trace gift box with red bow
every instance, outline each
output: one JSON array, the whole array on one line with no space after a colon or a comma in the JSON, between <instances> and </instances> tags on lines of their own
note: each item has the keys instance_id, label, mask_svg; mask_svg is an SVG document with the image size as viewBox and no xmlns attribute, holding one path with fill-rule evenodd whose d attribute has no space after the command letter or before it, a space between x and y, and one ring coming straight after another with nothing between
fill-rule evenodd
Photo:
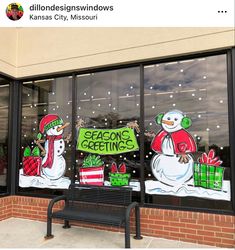
<instances>
[{"instance_id":1,"label":"gift box with red bow","mask_svg":"<svg viewBox=\"0 0 235 250\"><path fill-rule=\"evenodd\" d=\"M197 186L210 189L217 190L222 190L224 168L220 166L223 162L218 158L220 157L215 157L215 150L211 149L208 154L208 155L204 152L200 158L199 158L197 163L194 163L194 186Z\"/></svg>"},{"instance_id":2,"label":"gift box with red bow","mask_svg":"<svg viewBox=\"0 0 235 250\"><path fill-rule=\"evenodd\" d=\"M128 173L126 173L126 167L125 163L120 164L119 168L117 168L117 166L115 162L113 164L112 162L111 172L109 174L110 182L112 186L128 186L129 184L130 174Z\"/></svg>"}]
</instances>

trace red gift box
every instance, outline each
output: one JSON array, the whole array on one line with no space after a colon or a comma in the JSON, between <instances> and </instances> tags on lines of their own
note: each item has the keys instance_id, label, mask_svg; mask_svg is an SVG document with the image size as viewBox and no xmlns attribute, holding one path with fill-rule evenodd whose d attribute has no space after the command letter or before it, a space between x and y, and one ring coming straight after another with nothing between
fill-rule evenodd
<instances>
[{"instance_id":1,"label":"red gift box","mask_svg":"<svg viewBox=\"0 0 235 250\"><path fill-rule=\"evenodd\" d=\"M42 159L38 156L26 156L28 157L23 157L23 173L28 176L40 176L41 167L42 163Z\"/></svg>"},{"instance_id":2,"label":"red gift box","mask_svg":"<svg viewBox=\"0 0 235 250\"><path fill-rule=\"evenodd\" d=\"M40 152L38 147L36 147L31 151L30 146L26 147L24 151L23 164L23 171L24 175L31 176L40 176L41 172L42 160L40 156Z\"/></svg>"},{"instance_id":3,"label":"red gift box","mask_svg":"<svg viewBox=\"0 0 235 250\"><path fill-rule=\"evenodd\" d=\"M80 184L91 185L103 186L104 180L104 166L100 166L98 167L84 167L86 168L81 167L79 172L80 176Z\"/></svg>"}]
</instances>

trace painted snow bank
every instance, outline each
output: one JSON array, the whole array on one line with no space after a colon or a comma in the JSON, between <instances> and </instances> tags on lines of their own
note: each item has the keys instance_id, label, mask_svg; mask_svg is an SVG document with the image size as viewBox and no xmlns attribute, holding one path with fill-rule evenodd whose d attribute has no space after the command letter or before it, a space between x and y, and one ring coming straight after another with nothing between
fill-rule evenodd
<instances>
[{"instance_id":1,"label":"painted snow bank","mask_svg":"<svg viewBox=\"0 0 235 250\"><path fill-rule=\"evenodd\" d=\"M222 191L217 191L200 187L194 187L193 185L193 181L191 178L191 180L184 184L173 187L164 184L158 181L155 181L151 180L145 181L145 189L146 193L150 194L165 195L170 195L182 197L190 196L195 197L211 199L222 200L230 201L231 199L230 181L226 180L223 181L223 186Z\"/></svg>"},{"instance_id":2,"label":"painted snow bank","mask_svg":"<svg viewBox=\"0 0 235 250\"><path fill-rule=\"evenodd\" d=\"M41 176L25 176L23 173L23 169L20 169L19 176L19 186L22 187L31 187L42 188L61 189L68 189L69 186L71 182L69 178L65 177L61 177L60 179L56 180L50 180L45 177Z\"/></svg>"}]
</instances>

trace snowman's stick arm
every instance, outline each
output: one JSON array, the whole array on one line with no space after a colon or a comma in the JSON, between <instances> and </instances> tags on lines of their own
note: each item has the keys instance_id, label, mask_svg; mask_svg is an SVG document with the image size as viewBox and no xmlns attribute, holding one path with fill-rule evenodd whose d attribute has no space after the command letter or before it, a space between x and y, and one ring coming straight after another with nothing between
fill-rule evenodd
<instances>
[{"instance_id":1,"label":"snowman's stick arm","mask_svg":"<svg viewBox=\"0 0 235 250\"><path fill-rule=\"evenodd\" d=\"M156 136L155 132L147 132L143 134L146 136L152 138Z\"/></svg>"},{"instance_id":2,"label":"snowman's stick arm","mask_svg":"<svg viewBox=\"0 0 235 250\"><path fill-rule=\"evenodd\" d=\"M35 141L39 143L44 143L46 141L42 139L38 140Z\"/></svg>"},{"instance_id":3,"label":"snowman's stick arm","mask_svg":"<svg viewBox=\"0 0 235 250\"><path fill-rule=\"evenodd\" d=\"M77 131L78 130L83 127L84 127L85 123L84 120L80 119L78 121L77 119L76 126ZM69 133L65 139L65 140L68 144L70 140L71 142L72 133Z\"/></svg>"},{"instance_id":4,"label":"snowman's stick arm","mask_svg":"<svg viewBox=\"0 0 235 250\"><path fill-rule=\"evenodd\" d=\"M130 128L135 129L137 133L140 133L140 131L138 123L135 121L133 122L131 122L127 123L127 127Z\"/></svg>"},{"instance_id":5,"label":"snowman's stick arm","mask_svg":"<svg viewBox=\"0 0 235 250\"><path fill-rule=\"evenodd\" d=\"M78 119L76 122L76 128L78 129L82 127L84 127L85 123L86 122L82 119Z\"/></svg>"},{"instance_id":6,"label":"snowman's stick arm","mask_svg":"<svg viewBox=\"0 0 235 250\"><path fill-rule=\"evenodd\" d=\"M189 162L189 157L184 153L182 154L181 155L179 161L181 164L184 163L185 163L185 164Z\"/></svg>"},{"instance_id":7,"label":"snowman's stick arm","mask_svg":"<svg viewBox=\"0 0 235 250\"><path fill-rule=\"evenodd\" d=\"M71 141L72 133L69 133L64 140L68 143Z\"/></svg>"},{"instance_id":8,"label":"snowman's stick arm","mask_svg":"<svg viewBox=\"0 0 235 250\"><path fill-rule=\"evenodd\" d=\"M42 140L34 140L34 143L40 148L42 152L41 151L42 156L45 156L46 154L46 150L42 147L41 143L44 143L46 141Z\"/></svg>"}]
</instances>

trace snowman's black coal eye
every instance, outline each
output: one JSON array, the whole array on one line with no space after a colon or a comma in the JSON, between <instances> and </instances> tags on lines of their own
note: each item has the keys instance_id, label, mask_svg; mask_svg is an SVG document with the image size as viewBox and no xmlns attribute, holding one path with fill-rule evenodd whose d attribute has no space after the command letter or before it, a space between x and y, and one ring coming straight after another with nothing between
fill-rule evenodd
<instances>
[{"instance_id":1,"label":"snowman's black coal eye","mask_svg":"<svg viewBox=\"0 0 235 250\"><path fill-rule=\"evenodd\" d=\"M170 120L170 117L168 117L167 120Z\"/></svg>"},{"instance_id":2,"label":"snowman's black coal eye","mask_svg":"<svg viewBox=\"0 0 235 250\"><path fill-rule=\"evenodd\" d=\"M53 131L55 128L56 127L53 127Z\"/></svg>"},{"instance_id":3,"label":"snowman's black coal eye","mask_svg":"<svg viewBox=\"0 0 235 250\"><path fill-rule=\"evenodd\" d=\"M175 121L179 120L177 119L179 118L174 118Z\"/></svg>"}]
</instances>

